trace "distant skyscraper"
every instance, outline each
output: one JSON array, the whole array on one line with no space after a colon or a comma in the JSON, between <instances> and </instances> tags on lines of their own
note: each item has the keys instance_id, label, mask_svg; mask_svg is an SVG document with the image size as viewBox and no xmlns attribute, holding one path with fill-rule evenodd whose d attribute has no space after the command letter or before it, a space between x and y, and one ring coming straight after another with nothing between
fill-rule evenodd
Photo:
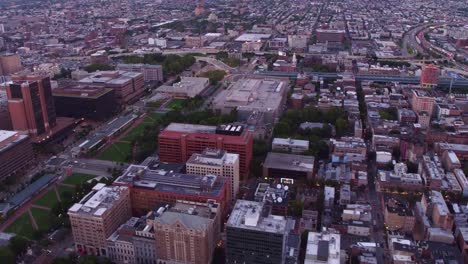
<instances>
[{"instance_id":1,"label":"distant skyscraper","mask_svg":"<svg viewBox=\"0 0 468 264\"><path fill-rule=\"evenodd\" d=\"M433 64L428 64L430 65L423 65L421 75L420 84L422 88L432 88L437 86L439 78L440 71L438 67Z\"/></svg>"},{"instance_id":2,"label":"distant skyscraper","mask_svg":"<svg viewBox=\"0 0 468 264\"><path fill-rule=\"evenodd\" d=\"M48 76L34 75L12 75L12 82L7 88L8 104L14 131L15 130L29 133L33 137L45 133L49 133L56 124L56 115L54 101L52 96L50 79Z\"/></svg>"}]
</instances>

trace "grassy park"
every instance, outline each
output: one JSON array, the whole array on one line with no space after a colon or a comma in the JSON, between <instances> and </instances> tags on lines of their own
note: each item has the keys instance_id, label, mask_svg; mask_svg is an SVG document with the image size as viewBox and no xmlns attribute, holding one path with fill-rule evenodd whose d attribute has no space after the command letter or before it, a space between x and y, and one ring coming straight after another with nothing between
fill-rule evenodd
<instances>
[{"instance_id":1,"label":"grassy park","mask_svg":"<svg viewBox=\"0 0 468 264\"><path fill-rule=\"evenodd\" d=\"M56 205L59 201L57 197L56 193L54 189L51 189L34 202L34 205L42 206L51 208Z\"/></svg>"},{"instance_id":2,"label":"grassy park","mask_svg":"<svg viewBox=\"0 0 468 264\"><path fill-rule=\"evenodd\" d=\"M127 142L115 142L106 149L99 155L98 155L97 159L113 161L118 162L126 162L131 154L132 148L132 147L131 143Z\"/></svg>"},{"instance_id":3,"label":"grassy park","mask_svg":"<svg viewBox=\"0 0 468 264\"><path fill-rule=\"evenodd\" d=\"M81 173L74 173L66 178L63 182L63 183L73 185L78 185L83 183L96 177L96 175L87 174Z\"/></svg>"},{"instance_id":4,"label":"grassy park","mask_svg":"<svg viewBox=\"0 0 468 264\"><path fill-rule=\"evenodd\" d=\"M169 102L166 106L166 108L171 109L182 109L184 105L185 99L172 99L171 102Z\"/></svg>"},{"instance_id":5,"label":"grassy park","mask_svg":"<svg viewBox=\"0 0 468 264\"><path fill-rule=\"evenodd\" d=\"M24 212L14 223L9 226L5 230L6 233L14 233L18 235L26 238L31 239L33 238L34 229L30 220L28 212Z\"/></svg>"}]
</instances>

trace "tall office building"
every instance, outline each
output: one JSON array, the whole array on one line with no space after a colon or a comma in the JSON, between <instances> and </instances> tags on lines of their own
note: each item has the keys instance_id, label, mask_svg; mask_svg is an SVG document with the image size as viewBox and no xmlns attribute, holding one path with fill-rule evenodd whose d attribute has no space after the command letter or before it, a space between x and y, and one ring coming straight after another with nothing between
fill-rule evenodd
<instances>
[{"instance_id":1,"label":"tall office building","mask_svg":"<svg viewBox=\"0 0 468 264\"><path fill-rule=\"evenodd\" d=\"M242 200L237 200L234 208L228 220L226 227L226 234L227 238L226 247L226 264L250 263L261 264L280 264L285 263L286 257L289 253L287 242L291 231L294 226L294 221L281 216L271 215L270 208L261 202L257 202Z\"/></svg>"},{"instance_id":2,"label":"tall office building","mask_svg":"<svg viewBox=\"0 0 468 264\"><path fill-rule=\"evenodd\" d=\"M212 263L212 259L215 247L220 237L220 214L218 210L218 205L213 203L204 204L200 203L191 203L183 201L179 201L172 207L166 210L163 206L153 215L156 240L156 251L158 255L158 263L173 263L196 264L203 264Z\"/></svg>"},{"instance_id":3,"label":"tall office building","mask_svg":"<svg viewBox=\"0 0 468 264\"><path fill-rule=\"evenodd\" d=\"M76 248L79 253L108 256L107 247L107 239L119 226L127 221L131 216L131 211L130 192L129 188L122 186L116 186L106 187L105 184L99 183L94 186L91 192L84 197L80 202L75 204L69 208L68 213Z\"/></svg>"},{"instance_id":4,"label":"tall office building","mask_svg":"<svg viewBox=\"0 0 468 264\"><path fill-rule=\"evenodd\" d=\"M423 65L422 68L421 76L420 80L420 84L422 88L433 88L437 86L439 78L440 73L440 69L436 66L434 64L431 64L427 65Z\"/></svg>"},{"instance_id":5,"label":"tall office building","mask_svg":"<svg viewBox=\"0 0 468 264\"><path fill-rule=\"evenodd\" d=\"M231 153L239 154L239 162L240 174L245 177L249 175L250 164L252 157L253 138L252 133L240 125L223 125L219 127L176 123L172 123L159 134L158 140L160 160L164 162L182 163L187 161L194 153L201 153L207 148L212 148L221 149Z\"/></svg>"},{"instance_id":6,"label":"tall office building","mask_svg":"<svg viewBox=\"0 0 468 264\"><path fill-rule=\"evenodd\" d=\"M201 176L212 174L223 177L228 178L229 180L232 201L235 201L239 188L239 154L232 154L222 150L216 149L205 149L201 154L197 153L193 154L187 162L186 165L186 171L188 174L203 175Z\"/></svg>"},{"instance_id":7,"label":"tall office building","mask_svg":"<svg viewBox=\"0 0 468 264\"><path fill-rule=\"evenodd\" d=\"M22 169L30 164L34 159L34 155L31 143L27 135L22 135L14 131L10 131L0 130L0 181L2 181L16 172Z\"/></svg>"},{"instance_id":8,"label":"tall office building","mask_svg":"<svg viewBox=\"0 0 468 264\"><path fill-rule=\"evenodd\" d=\"M14 130L28 133L34 137L46 133L51 133L53 128L56 124L56 115L54 101L52 96L50 79L48 76L34 75L12 75L12 83L7 87L8 105Z\"/></svg>"}]
</instances>

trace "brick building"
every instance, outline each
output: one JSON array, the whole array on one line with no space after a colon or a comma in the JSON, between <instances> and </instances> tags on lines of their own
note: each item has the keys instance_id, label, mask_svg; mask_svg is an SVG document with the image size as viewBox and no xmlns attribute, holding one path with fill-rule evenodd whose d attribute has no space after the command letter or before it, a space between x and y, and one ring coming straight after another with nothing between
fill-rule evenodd
<instances>
[{"instance_id":1,"label":"brick building","mask_svg":"<svg viewBox=\"0 0 468 264\"><path fill-rule=\"evenodd\" d=\"M121 104L125 104L130 103L135 101L144 94L145 90L144 81L144 76L142 73L121 71L101 71L90 74L91 75L79 80L79 84L86 85L92 85L110 88L114 90L117 103Z\"/></svg>"},{"instance_id":2,"label":"brick building","mask_svg":"<svg viewBox=\"0 0 468 264\"><path fill-rule=\"evenodd\" d=\"M212 148L221 149L231 153L239 154L240 174L245 177L249 175L250 164L252 157L253 136L251 132L245 129L245 127L238 125L224 125L219 127L176 123L172 123L163 130L158 136L159 152L160 160L164 162L182 163L186 161L195 153L201 153L207 148Z\"/></svg>"},{"instance_id":3,"label":"brick building","mask_svg":"<svg viewBox=\"0 0 468 264\"><path fill-rule=\"evenodd\" d=\"M0 130L0 181L2 181L16 172L29 165L34 159L34 155L31 143L27 135L22 135L17 132Z\"/></svg>"},{"instance_id":4,"label":"brick building","mask_svg":"<svg viewBox=\"0 0 468 264\"><path fill-rule=\"evenodd\" d=\"M203 176L211 174L229 179L229 184L231 192L230 196L233 201L235 201L239 188L239 155L237 154L228 153L222 150L216 149L207 149L200 153L196 153L192 155L186 164L186 173L191 174L199 175Z\"/></svg>"},{"instance_id":5,"label":"brick building","mask_svg":"<svg viewBox=\"0 0 468 264\"><path fill-rule=\"evenodd\" d=\"M345 32L344 30L324 29L317 29L317 42L321 43L330 42L344 42L345 38Z\"/></svg>"},{"instance_id":6,"label":"brick building","mask_svg":"<svg viewBox=\"0 0 468 264\"><path fill-rule=\"evenodd\" d=\"M218 210L218 205L214 203L202 204L204 203L191 203L183 201L178 201L175 205L166 210L162 207L154 214L149 217L153 219L156 239L156 250L158 253L158 263L179 263L202 264L211 263L216 245L220 237L220 213Z\"/></svg>"},{"instance_id":7,"label":"brick building","mask_svg":"<svg viewBox=\"0 0 468 264\"><path fill-rule=\"evenodd\" d=\"M183 174L160 170L152 170L145 166L135 165L130 165L124 173L114 181L113 185L124 186L129 186L132 199L132 209L134 215L141 215L145 214L159 204L173 204L178 200L205 203L211 200L219 204L222 215L226 216L229 208L230 194L228 181L224 178L213 175L202 176L190 174Z\"/></svg>"},{"instance_id":8,"label":"brick building","mask_svg":"<svg viewBox=\"0 0 468 264\"><path fill-rule=\"evenodd\" d=\"M14 130L28 133L32 136L35 136L51 132L52 128L56 125L56 116L55 107L52 95L50 79L49 77L37 75L14 75L12 78L12 83L7 87L8 105Z\"/></svg>"},{"instance_id":9,"label":"brick building","mask_svg":"<svg viewBox=\"0 0 468 264\"><path fill-rule=\"evenodd\" d=\"M434 64L430 64L428 65L423 65L421 74L420 83L421 87L424 88L432 88L437 86L439 78L440 73L440 69L436 66Z\"/></svg>"},{"instance_id":10,"label":"brick building","mask_svg":"<svg viewBox=\"0 0 468 264\"><path fill-rule=\"evenodd\" d=\"M94 186L91 192L84 197L80 202L75 204L69 208L68 213L76 248L79 253L95 255L108 255L107 248L107 238L122 224L128 220L131 216L130 189L123 186L116 186L106 187L105 184L99 183Z\"/></svg>"}]
</instances>

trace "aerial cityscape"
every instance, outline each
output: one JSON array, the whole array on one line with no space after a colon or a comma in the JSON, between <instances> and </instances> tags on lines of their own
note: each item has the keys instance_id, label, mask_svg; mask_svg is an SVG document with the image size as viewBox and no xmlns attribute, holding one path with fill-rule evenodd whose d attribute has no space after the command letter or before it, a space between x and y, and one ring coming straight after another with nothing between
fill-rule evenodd
<instances>
[{"instance_id":1,"label":"aerial cityscape","mask_svg":"<svg viewBox=\"0 0 468 264\"><path fill-rule=\"evenodd\" d=\"M468 126L468 54L468 1L421 0L77 0L0 0L0 264L336 264L468 264Z\"/></svg>"}]
</instances>

